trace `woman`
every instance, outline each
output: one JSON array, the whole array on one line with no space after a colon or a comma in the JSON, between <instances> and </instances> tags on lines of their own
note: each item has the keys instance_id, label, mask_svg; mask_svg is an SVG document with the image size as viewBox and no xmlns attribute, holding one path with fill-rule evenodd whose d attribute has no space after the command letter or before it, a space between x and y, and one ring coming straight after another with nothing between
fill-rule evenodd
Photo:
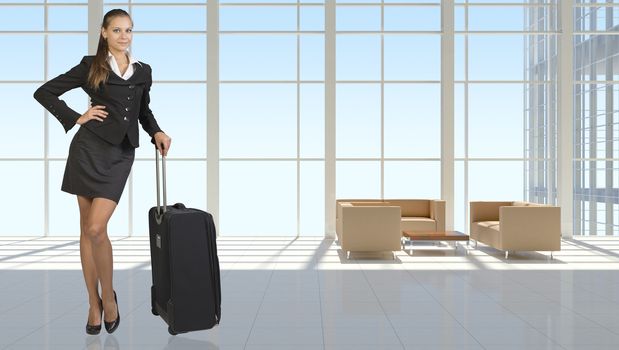
<instances>
[{"instance_id":1,"label":"woman","mask_svg":"<svg viewBox=\"0 0 619 350\"><path fill-rule=\"evenodd\" d=\"M96 334L100 332L102 319L108 333L114 332L118 327L120 320L116 294L113 287L113 257L111 244L107 234L107 224L119 201L134 160L135 148L139 146L138 121L162 155L166 156L171 144L171 138L161 131L149 107L149 92L152 81L150 66L135 60L128 52L132 39L133 23L128 13L117 8L104 15L96 56L85 56L80 63L69 71L45 83L34 94L34 98L59 120L67 133L75 124L81 125L71 142L61 190L77 195L80 217L81 234L80 239L80 254L83 273L88 291L90 307L86 327L87 334ZM78 87L82 88L91 98L91 108L81 115L70 108L59 98L63 93ZM101 298L99 294L99 282L101 287Z\"/></svg>"}]
</instances>

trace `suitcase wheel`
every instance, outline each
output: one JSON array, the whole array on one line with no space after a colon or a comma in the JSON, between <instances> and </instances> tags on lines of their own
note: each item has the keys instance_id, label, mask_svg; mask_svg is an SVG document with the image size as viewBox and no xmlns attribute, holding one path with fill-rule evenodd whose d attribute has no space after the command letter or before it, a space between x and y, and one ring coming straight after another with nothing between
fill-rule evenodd
<instances>
[{"instance_id":1,"label":"suitcase wheel","mask_svg":"<svg viewBox=\"0 0 619 350\"><path fill-rule=\"evenodd\" d=\"M152 307L151 311L153 315L158 316L159 314L154 307L153 309Z\"/></svg>"},{"instance_id":2,"label":"suitcase wheel","mask_svg":"<svg viewBox=\"0 0 619 350\"><path fill-rule=\"evenodd\" d=\"M171 326L169 326L168 329L169 334L173 335L177 335L178 333L173 330Z\"/></svg>"}]
</instances>

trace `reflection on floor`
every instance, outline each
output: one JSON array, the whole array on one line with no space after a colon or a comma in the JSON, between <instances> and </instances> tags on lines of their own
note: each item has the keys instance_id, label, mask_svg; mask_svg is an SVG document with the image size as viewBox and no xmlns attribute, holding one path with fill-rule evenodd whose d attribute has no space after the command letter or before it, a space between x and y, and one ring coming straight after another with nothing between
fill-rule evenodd
<instances>
[{"instance_id":1,"label":"reflection on floor","mask_svg":"<svg viewBox=\"0 0 619 350\"><path fill-rule=\"evenodd\" d=\"M349 261L333 241L316 238L220 238L218 242L222 273L222 323L211 330L170 337L164 322L150 313L150 294L151 276L147 238L114 238L115 266L115 288L118 294L122 320L119 330L113 335L87 336L84 331L87 312L87 300L79 262L79 246L75 238L5 238L0 238L0 349L124 349L438 349L619 349L619 238L583 238L563 241L563 249L551 261L547 252L514 253L506 260L503 253L481 245L477 247L418 244L396 253L396 258L353 255Z\"/></svg>"}]
</instances>

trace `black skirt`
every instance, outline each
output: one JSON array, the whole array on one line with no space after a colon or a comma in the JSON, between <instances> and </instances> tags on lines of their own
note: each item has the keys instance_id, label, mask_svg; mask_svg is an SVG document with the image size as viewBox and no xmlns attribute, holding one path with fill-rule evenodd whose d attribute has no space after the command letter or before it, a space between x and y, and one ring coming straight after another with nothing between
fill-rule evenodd
<instances>
[{"instance_id":1,"label":"black skirt","mask_svg":"<svg viewBox=\"0 0 619 350\"><path fill-rule=\"evenodd\" d=\"M66 165L61 190L73 194L93 198L100 197L119 202L132 166L135 154L135 149L130 143L126 135L121 145L114 145L104 140L86 128L81 126L72 140Z\"/></svg>"}]
</instances>

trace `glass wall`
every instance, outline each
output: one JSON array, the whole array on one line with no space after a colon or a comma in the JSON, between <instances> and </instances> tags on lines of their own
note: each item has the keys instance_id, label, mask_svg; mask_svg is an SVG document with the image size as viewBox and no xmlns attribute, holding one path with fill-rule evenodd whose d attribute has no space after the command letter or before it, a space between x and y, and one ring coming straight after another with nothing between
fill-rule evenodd
<instances>
[{"instance_id":1,"label":"glass wall","mask_svg":"<svg viewBox=\"0 0 619 350\"><path fill-rule=\"evenodd\" d=\"M72 234L79 233L77 202L74 197L59 193L59 189L68 145L76 129L65 135L63 128L53 116L49 116L34 100L32 96L37 87L47 80L65 72L78 63L87 51L87 0L59 1L20 1L0 0L0 45L3 49L0 58L0 122L4 127L0 150L0 195L4 199L0 205L3 221L0 235L14 235L41 236L47 231L52 234ZM89 101L82 92L73 91L65 95L65 101L78 110L85 110ZM122 214L109 225L112 232L126 231L126 219Z\"/></svg>"},{"instance_id":2,"label":"glass wall","mask_svg":"<svg viewBox=\"0 0 619 350\"><path fill-rule=\"evenodd\" d=\"M168 160L168 201L205 209L215 206L219 215L220 235L325 235L325 154L335 154L335 198L441 198L441 146L452 141L441 139L441 103L441 81L451 77L441 77L441 2L437 0L335 0L335 28L325 28L325 0L221 1L211 9L205 0L175 2L136 0L115 2L103 1L103 10L125 8L135 19L133 56L153 66L152 108L163 129L173 137L173 149ZM496 1L455 0L455 140L455 228L467 232L468 202L475 200L523 200L557 204L558 68L559 0ZM1 195L12 200L0 202L0 210L9 217L20 217L28 207L28 220L11 220L0 229L2 235L76 235L79 229L76 198L59 190L69 145L77 127L65 135L60 125L31 98L37 86L76 65L87 50L88 5L86 0L0 1L0 45L24 54L17 60L6 54L0 57L0 119L10 127L0 148ZM578 235L619 235L619 163L618 6L613 1L595 2L574 1L574 233ZM142 146L137 150L134 168L108 231L113 235L147 235L147 210L155 202L154 149L142 131ZM207 129L207 65L219 65L217 130ZM335 78L335 149L325 150L325 82ZM210 136L218 138L219 158L208 163L219 172L217 203L207 203L207 154ZM85 93L75 89L62 97L72 107L80 112L89 106ZM218 39L218 63L208 59L207 39ZM219 32L207 33L208 11L217 11ZM335 52L325 52L325 34L335 30ZM335 77L325 77L325 59L335 57Z\"/></svg>"},{"instance_id":3,"label":"glass wall","mask_svg":"<svg viewBox=\"0 0 619 350\"><path fill-rule=\"evenodd\" d=\"M417 1L368 1L362 4L353 0L338 0L336 6L336 198L440 198L441 103L440 92L441 22L440 1L424 1L422 5Z\"/></svg>"},{"instance_id":4,"label":"glass wall","mask_svg":"<svg viewBox=\"0 0 619 350\"><path fill-rule=\"evenodd\" d=\"M574 235L619 235L619 49L619 5L614 1L594 2L577 0L574 11L574 145Z\"/></svg>"},{"instance_id":5,"label":"glass wall","mask_svg":"<svg viewBox=\"0 0 619 350\"><path fill-rule=\"evenodd\" d=\"M468 201L485 200L515 201L524 199L537 202L556 203L556 190L554 168L556 164L556 105L557 61L548 59L557 49L557 1L471 1L457 0L455 7L455 157L455 229L468 230Z\"/></svg>"},{"instance_id":6,"label":"glass wall","mask_svg":"<svg viewBox=\"0 0 619 350\"><path fill-rule=\"evenodd\" d=\"M558 9L554 3L553 6L535 7L529 7L525 14L525 21L526 29L531 32L548 32L548 35L527 35L524 49L525 55L525 78L527 82L525 86L524 105L525 111L524 115L525 199L532 202L557 205L557 185L558 147L557 143L559 110L558 91L558 35L554 34L559 30Z\"/></svg>"},{"instance_id":7,"label":"glass wall","mask_svg":"<svg viewBox=\"0 0 619 350\"><path fill-rule=\"evenodd\" d=\"M226 235L324 235L324 52L325 42L324 3L320 1L304 0L297 4L278 1L253 2L224 0L220 4L220 50L219 55L220 67L220 231Z\"/></svg>"}]
</instances>

